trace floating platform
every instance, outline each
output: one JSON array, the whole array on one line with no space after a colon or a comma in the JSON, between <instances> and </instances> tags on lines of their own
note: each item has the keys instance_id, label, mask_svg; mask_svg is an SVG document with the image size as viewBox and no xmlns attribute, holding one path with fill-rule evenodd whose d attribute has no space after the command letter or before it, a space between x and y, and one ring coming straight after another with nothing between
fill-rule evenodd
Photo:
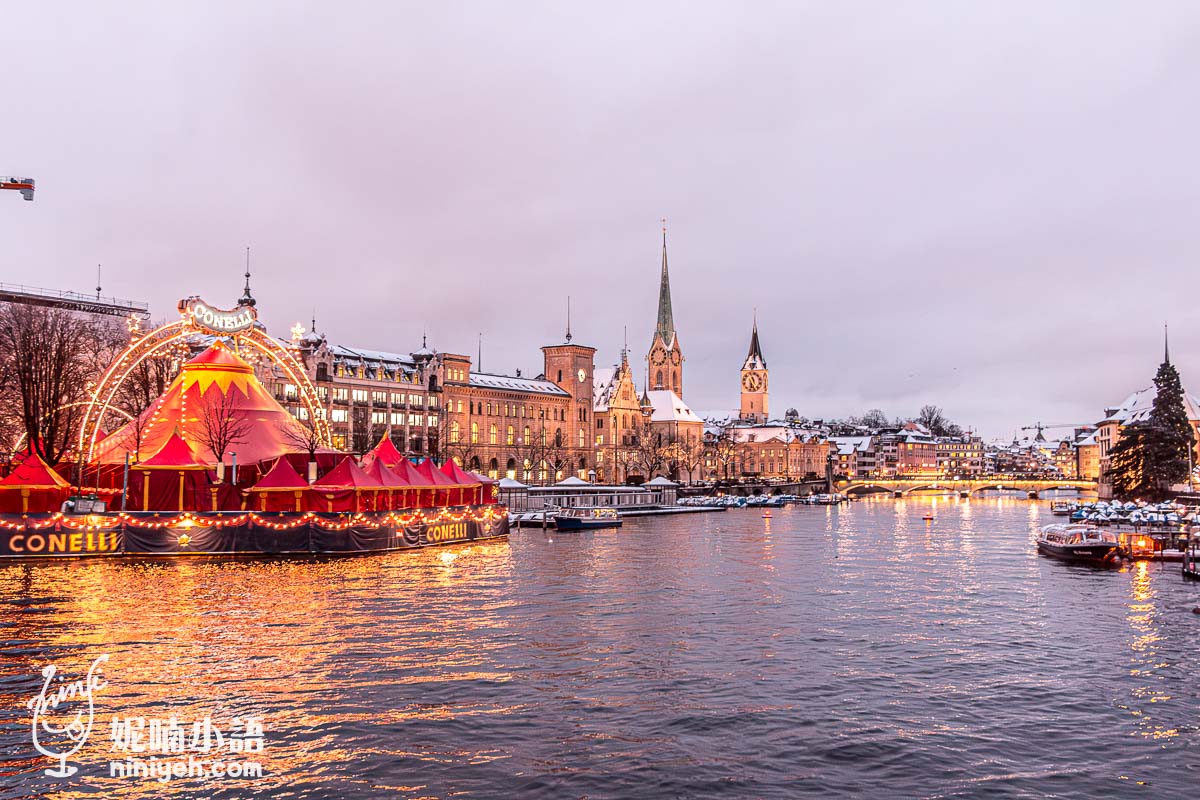
<instances>
[{"instance_id":1,"label":"floating platform","mask_svg":"<svg viewBox=\"0 0 1200 800\"><path fill-rule=\"evenodd\" d=\"M119 513L76 515L52 514L0 515L0 559L96 557L197 556L220 557L365 554L477 541L507 536L509 527L507 507L486 503L482 505L403 511L350 513L282 512L199 512Z\"/></svg>"}]
</instances>

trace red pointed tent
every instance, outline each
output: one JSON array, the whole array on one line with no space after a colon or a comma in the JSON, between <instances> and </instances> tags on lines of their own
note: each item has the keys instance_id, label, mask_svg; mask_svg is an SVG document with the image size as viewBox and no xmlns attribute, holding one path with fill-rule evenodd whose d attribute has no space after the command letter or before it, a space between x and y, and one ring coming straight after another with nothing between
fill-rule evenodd
<instances>
[{"instance_id":1,"label":"red pointed tent","mask_svg":"<svg viewBox=\"0 0 1200 800\"><path fill-rule=\"evenodd\" d=\"M474 504L482 502L483 488L482 482L479 477L462 469L455 460L451 458L445 462L441 468L442 472L460 486L467 487L462 493L461 502Z\"/></svg>"},{"instance_id":2,"label":"red pointed tent","mask_svg":"<svg viewBox=\"0 0 1200 800\"><path fill-rule=\"evenodd\" d=\"M71 485L48 466L39 455L31 450L13 470L10 474L0 481L0 513L43 513L58 510L65 499L70 495Z\"/></svg>"},{"instance_id":3,"label":"red pointed tent","mask_svg":"<svg viewBox=\"0 0 1200 800\"><path fill-rule=\"evenodd\" d=\"M351 457L347 456L332 470L312 485L309 497L309 510L327 512L363 510L360 495L367 494L367 510L375 510L377 496L381 490L386 488L380 481L366 473L355 463Z\"/></svg>"},{"instance_id":4,"label":"red pointed tent","mask_svg":"<svg viewBox=\"0 0 1200 800\"><path fill-rule=\"evenodd\" d=\"M438 489L436 496L436 503L440 506L445 506L461 504L464 490L457 482L435 467L431 459L427 458L415 467L417 472L431 481Z\"/></svg>"},{"instance_id":5,"label":"red pointed tent","mask_svg":"<svg viewBox=\"0 0 1200 800\"><path fill-rule=\"evenodd\" d=\"M386 493L387 501L387 508L394 510L406 507L409 491L412 487L405 479L385 466L381 459L374 459L363 469L367 474L389 489Z\"/></svg>"},{"instance_id":6,"label":"red pointed tent","mask_svg":"<svg viewBox=\"0 0 1200 800\"><path fill-rule=\"evenodd\" d=\"M235 451L239 465L249 466L271 461L285 454L301 451L308 436L303 424L290 415L265 389L258 380L251 366L219 340L184 365L180 373L158 399L133 422L127 424L96 444L93 459L100 464L122 464L128 452L131 460L161 449L173 432L177 432L193 446L199 459L214 466L217 458L204 443L204 419L215 410L230 412L231 417L249 422L243 436L230 444L222 459L229 464ZM322 448L319 455L337 452Z\"/></svg>"},{"instance_id":7,"label":"red pointed tent","mask_svg":"<svg viewBox=\"0 0 1200 800\"><path fill-rule=\"evenodd\" d=\"M193 510L204 507L198 502L207 488L206 472L209 465L200 459L178 432L174 430L153 456L130 467L143 472L140 503L142 511L157 510L183 511L189 508Z\"/></svg>"},{"instance_id":8,"label":"red pointed tent","mask_svg":"<svg viewBox=\"0 0 1200 800\"><path fill-rule=\"evenodd\" d=\"M375 447L363 456L361 463L364 469L377 461L381 462L385 467L392 469L399 463L406 460L395 446L390 437L385 435Z\"/></svg>"},{"instance_id":9,"label":"red pointed tent","mask_svg":"<svg viewBox=\"0 0 1200 800\"><path fill-rule=\"evenodd\" d=\"M306 480L299 475L286 458L280 457L269 471L252 487L246 491L257 493L259 502L259 511L302 511L304 506L304 497L310 488Z\"/></svg>"}]
</instances>

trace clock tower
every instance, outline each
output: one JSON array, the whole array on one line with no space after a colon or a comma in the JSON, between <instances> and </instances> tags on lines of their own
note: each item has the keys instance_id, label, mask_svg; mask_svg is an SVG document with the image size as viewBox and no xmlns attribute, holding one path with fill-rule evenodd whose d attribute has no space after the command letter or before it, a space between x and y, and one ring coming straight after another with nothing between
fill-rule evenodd
<instances>
[{"instance_id":1,"label":"clock tower","mask_svg":"<svg viewBox=\"0 0 1200 800\"><path fill-rule=\"evenodd\" d=\"M756 318L755 319L748 354L741 369L741 394L740 417L745 420L761 423L768 420L768 369L760 347Z\"/></svg>"},{"instance_id":2,"label":"clock tower","mask_svg":"<svg viewBox=\"0 0 1200 800\"><path fill-rule=\"evenodd\" d=\"M655 390L669 390L682 399L682 365L684 360L673 320L668 267L665 220L664 219L663 234L663 248L657 323L653 339L647 355L648 369L648 388Z\"/></svg>"}]
</instances>

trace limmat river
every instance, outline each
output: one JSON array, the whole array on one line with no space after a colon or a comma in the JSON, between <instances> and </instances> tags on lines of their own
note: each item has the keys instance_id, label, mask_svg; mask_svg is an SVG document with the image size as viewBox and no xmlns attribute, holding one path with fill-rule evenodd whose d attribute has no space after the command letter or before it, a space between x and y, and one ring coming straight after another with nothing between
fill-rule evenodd
<instances>
[{"instance_id":1,"label":"limmat river","mask_svg":"<svg viewBox=\"0 0 1200 800\"><path fill-rule=\"evenodd\" d=\"M771 520L752 509L630 520L620 529L580 533L515 531L508 541L338 560L24 563L0 566L0 796L398 798L1192 797L1200 793L1200 613L1200 585L1183 581L1178 564L1140 563L1116 572L1066 565L1036 555L1035 532L1051 520L1047 500L915 498L776 510ZM94 692L93 729L70 761L80 771L61 780L43 774L53 763L32 748L28 699L38 693L48 662L76 681L101 654L105 687ZM253 758L263 777L112 778L112 761L214 757L237 770ZM130 753L129 719L143 720L143 742L162 742L172 714L185 732L186 754ZM226 752L248 718L262 720L262 752ZM206 719L227 739L197 756L199 724Z\"/></svg>"}]
</instances>

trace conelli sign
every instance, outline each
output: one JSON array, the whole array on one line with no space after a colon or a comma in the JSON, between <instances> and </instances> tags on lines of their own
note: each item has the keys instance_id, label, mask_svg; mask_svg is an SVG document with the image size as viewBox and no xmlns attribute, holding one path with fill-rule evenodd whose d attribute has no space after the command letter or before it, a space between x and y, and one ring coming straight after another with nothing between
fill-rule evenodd
<instances>
[{"instance_id":1,"label":"conelli sign","mask_svg":"<svg viewBox=\"0 0 1200 800\"><path fill-rule=\"evenodd\" d=\"M179 310L190 317L197 327L216 333L235 333L251 328L257 319L256 310L251 306L239 306L233 310L225 310L212 307L200 299L193 297L179 302Z\"/></svg>"}]
</instances>

